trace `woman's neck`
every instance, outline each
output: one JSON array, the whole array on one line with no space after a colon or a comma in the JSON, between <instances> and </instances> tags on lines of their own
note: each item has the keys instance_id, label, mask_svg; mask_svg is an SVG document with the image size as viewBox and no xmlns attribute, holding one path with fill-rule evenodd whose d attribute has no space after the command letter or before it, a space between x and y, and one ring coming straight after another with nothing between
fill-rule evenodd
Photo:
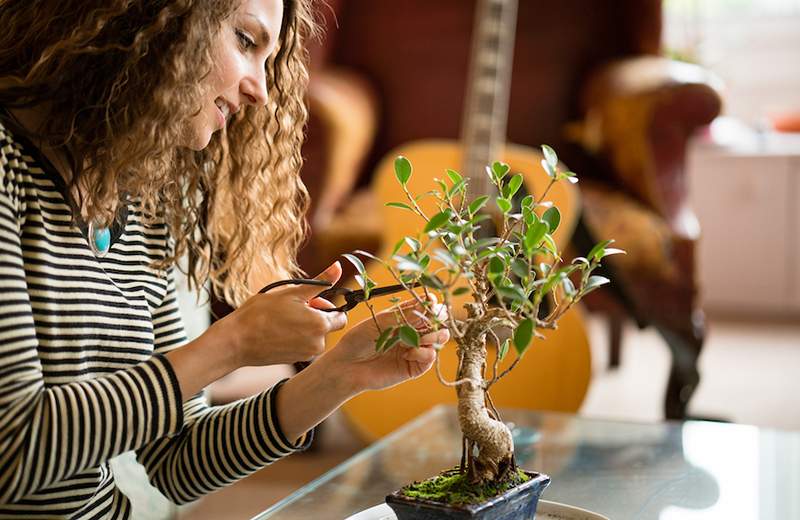
<instances>
[{"instance_id":1,"label":"woman's neck","mask_svg":"<svg viewBox=\"0 0 800 520\"><path fill-rule=\"evenodd\" d=\"M71 185L72 174L73 170L67 154L64 150L53 147L37 138L42 132L47 115L47 111L42 106L37 107L8 109L16 122L26 133L40 151L50 162L64 181L66 185L71 187L70 196L73 201L83 201L80 209L81 219L88 222L88 213L86 204L86 186L81 181L76 185Z\"/></svg>"},{"instance_id":2,"label":"woman's neck","mask_svg":"<svg viewBox=\"0 0 800 520\"><path fill-rule=\"evenodd\" d=\"M72 169L66 153L51 146L36 138L41 134L47 113L42 106L36 106L28 108L17 108L9 109L9 111L16 121L39 148L42 153L48 159L68 186L72 176Z\"/></svg>"}]
</instances>

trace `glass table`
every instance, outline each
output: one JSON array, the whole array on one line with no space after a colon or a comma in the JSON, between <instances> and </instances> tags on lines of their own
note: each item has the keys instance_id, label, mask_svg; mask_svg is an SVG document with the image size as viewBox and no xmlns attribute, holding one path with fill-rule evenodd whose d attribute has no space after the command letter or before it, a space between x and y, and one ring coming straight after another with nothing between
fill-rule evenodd
<instances>
[{"instance_id":1,"label":"glass table","mask_svg":"<svg viewBox=\"0 0 800 520\"><path fill-rule=\"evenodd\" d=\"M696 421L649 424L590 419L564 414L505 409L501 414L514 432L517 462L522 467L551 475L552 482L541 498L595 511L614 519L800 519L800 433L761 429L751 426ZM386 494L413 480L420 480L458 464L460 457L460 436L454 407L439 405L303 487L253 519L342 519L382 502Z\"/></svg>"}]
</instances>

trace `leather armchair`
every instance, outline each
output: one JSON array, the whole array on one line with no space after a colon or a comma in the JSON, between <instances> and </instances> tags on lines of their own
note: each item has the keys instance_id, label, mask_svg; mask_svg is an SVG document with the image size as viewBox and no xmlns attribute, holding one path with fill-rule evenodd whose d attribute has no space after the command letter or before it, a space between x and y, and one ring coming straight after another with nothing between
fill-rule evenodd
<instances>
[{"instance_id":1,"label":"leather armchair","mask_svg":"<svg viewBox=\"0 0 800 520\"><path fill-rule=\"evenodd\" d=\"M661 1L657 0L566 0L556 3L539 0L520 0L508 125L508 140L536 147L543 142L552 145L566 164L580 175L584 213L572 243L582 252L595 237L614 237L629 254L607 260L615 283L586 302L590 310L609 314L612 336L612 352L618 351L623 316L631 316L641 326L656 325L672 351L673 365L666 396L665 415L670 418L686 417L688 402L699 379L696 365L704 337L704 319L698 305L693 251L700 230L687 202L685 165L687 140L697 128L711 121L721 109L714 78L700 68L660 58ZM340 124L325 115L333 112L312 104L308 144L310 160L302 172L311 192L324 202L312 212L312 239L301 259L308 272L317 272L343 252L358 248L376 250L381 225L369 216L379 202L372 199L368 188L371 170L389 150L408 141L425 138L458 138L475 1L457 0L378 2L371 0L332 0L326 41L315 53L311 82L325 82L330 71L359 78L354 88L335 100L339 114L359 113L374 124L375 132L353 140L329 135ZM344 172L334 157L353 143ZM333 192L319 183L339 183ZM349 103L362 108L348 113Z\"/></svg>"}]
</instances>

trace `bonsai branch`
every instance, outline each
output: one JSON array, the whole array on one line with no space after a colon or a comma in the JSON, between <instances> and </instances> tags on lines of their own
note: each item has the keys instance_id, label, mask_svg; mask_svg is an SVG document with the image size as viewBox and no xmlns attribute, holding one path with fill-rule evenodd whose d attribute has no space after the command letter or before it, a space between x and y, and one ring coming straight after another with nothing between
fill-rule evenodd
<instances>
[{"instance_id":1,"label":"bonsai branch","mask_svg":"<svg viewBox=\"0 0 800 520\"><path fill-rule=\"evenodd\" d=\"M515 358L511 365L504 370L499 376L493 378L485 384L487 392L491 387L494 384L501 379L506 375L513 370L522 358L523 357L519 356Z\"/></svg>"},{"instance_id":2,"label":"bonsai branch","mask_svg":"<svg viewBox=\"0 0 800 520\"><path fill-rule=\"evenodd\" d=\"M436 373L439 380L443 385L450 387L457 387L464 384L472 384L473 386L482 387L484 382L478 382L472 379L468 378L463 378L453 382L446 381L441 373L440 360L439 356L437 351L437 354L435 360Z\"/></svg>"}]
</instances>

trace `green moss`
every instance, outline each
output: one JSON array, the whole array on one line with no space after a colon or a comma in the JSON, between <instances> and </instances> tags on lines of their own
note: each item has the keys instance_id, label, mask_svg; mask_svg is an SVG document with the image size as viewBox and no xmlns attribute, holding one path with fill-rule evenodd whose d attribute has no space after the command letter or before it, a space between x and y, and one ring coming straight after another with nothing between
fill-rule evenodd
<instances>
[{"instance_id":1,"label":"green moss","mask_svg":"<svg viewBox=\"0 0 800 520\"><path fill-rule=\"evenodd\" d=\"M464 505L481 503L531 479L523 470L517 469L500 482L492 482L481 485L474 485L469 483L466 476L459 474L458 469L446 471L439 475L420 482L416 482L401 489L401 493L405 496L413 498L424 499L451 505Z\"/></svg>"}]
</instances>

